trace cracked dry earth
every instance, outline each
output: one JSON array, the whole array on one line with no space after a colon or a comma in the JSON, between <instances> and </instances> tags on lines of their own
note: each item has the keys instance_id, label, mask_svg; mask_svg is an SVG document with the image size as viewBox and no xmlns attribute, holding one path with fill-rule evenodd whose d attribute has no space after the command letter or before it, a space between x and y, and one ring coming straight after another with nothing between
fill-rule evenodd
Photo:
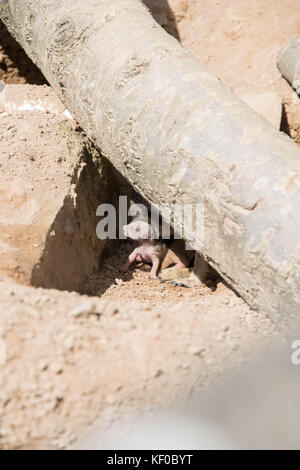
<instances>
[{"instance_id":1,"label":"cracked dry earth","mask_svg":"<svg viewBox=\"0 0 300 470\"><path fill-rule=\"evenodd\" d=\"M0 337L6 344L7 362L0 366L0 449L51 449L74 448L97 421L103 431L124 417L131 417L141 413L150 415L153 409L162 408L181 403L206 390L224 375L232 373L273 346L284 341L284 331L263 315L252 311L239 297L219 280L215 290L204 287L188 289L150 280L147 266L137 264L125 275L118 270L131 246L124 244L105 262L101 271L87 279L84 294L24 286L6 277L2 268L0 274ZM293 0L255 0L251 2L236 0L213 1L209 0L169 0L169 7L156 11L155 0L145 0L160 22L172 33L177 30L183 45L236 92L273 90L283 99L290 134L298 143L300 126L299 100L276 69L276 55L285 43L299 32L299 1ZM39 73L35 81L28 65L18 68L1 34L0 39L0 79L13 83L44 83ZM25 60L18 50L17 57L19 61Z\"/></svg>"},{"instance_id":2,"label":"cracked dry earth","mask_svg":"<svg viewBox=\"0 0 300 470\"><path fill-rule=\"evenodd\" d=\"M6 343L7 361L5 366L1 366L0 403L0 444L3 449L74 448L97 421L104 432L121 419L130 419L141 414L150 416L154 409L176 406L203 392L225 373L230 373L258 357L275 343L283 342L282 331L267 318L254 312L233 292L219 280L215 290L205 287L187 289L149 279L149 267L141 264L135 266L126 274L120 273L119 268L131 248L131 244L123 244L114 255L106 260L101 273L89 277L86 284L87 295L22 286L4 278L0 281L1 303L1 337Z\"/></svg>"}]
</instances>

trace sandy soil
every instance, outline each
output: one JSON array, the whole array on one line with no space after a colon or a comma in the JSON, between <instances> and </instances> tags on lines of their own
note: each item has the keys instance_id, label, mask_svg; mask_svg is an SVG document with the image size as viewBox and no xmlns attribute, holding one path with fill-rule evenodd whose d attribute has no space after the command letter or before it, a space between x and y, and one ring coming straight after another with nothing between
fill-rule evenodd
<instances>
[{"instance_id":1,"label":"sandy soil","mask_svg":"<svg viewBox=\"0 0 300 470\"><path fill-rule=\"evenodd\" d=\"M107 259L101 272L86 280L86 296L54 290L36 289L18 284L2 275L0 279L1 306L0 337L6 343L7 363L0 366L0 448L63 448L76 445L80 436L98 419L103 429L124 415L149 412L155 407L181 403L192 395L205 390L224 373L236 370L276 343L283 341L283 330L264 316L256 314L233 292L220 281L213 290L207 287L188 289L150 280L147 266L135 266L125 275L118 270L131 246L124 244L113 256ZM288 123L286 129L298 142L300 127L299 100L277 71L276 56L282 46L291 38L300 32L300 3L296 0L259 0L227 0L221 1L205 0L161 1L160 9L153 11L157 18L173 34L179 37L183 45L236 92L270 90L279 94L284 100ZM2 58L2 80L19 83L23 80L40 84L41 77L36 71L26 78L20 65L15 66L3 33L0 37ZM35 145L40 145L43 153L51 143L44 134ZM21 160L26 153L16 140L15 157ZM8 178L14 177L14 166L6 158L5 162ZM0 125L2 132L6 122L2 119ZM157 2L146 0L149 6ZM23 63L22 56L17 59Z\"/></svg>"},{"instance_id":2,"label":"sandy soil","mask_svg":"<svg viewBox=\"0 0 300 470\"><path fill-rule=\"evenodd\" d=\"M0 282L1 296L1 336L7 347L7 364L1 367L0 418L0 444L2 448L62 448L74 445L97 419L103 429L115 421L128 415L149 414L156 407L163 407L181 403L204 390L226 371L232 371L248 362L281 338L281 332L269 320L253 312L231 291L221 284L213 295L201 292L174 294L174 303L169 302L173 288L159 285L158 281L148 281L148 292L142 291L141 300L129 300L121 293L125 290L139 292L136 283L145 279L144 273L137 272L133 282L114 289L114 301L53 290L34 289L4 281ZM143 295L149 299L151 293L153 297L151 302L143 300Z\"/></svg>"},{"instance_id":3,"label":"sandy soil","mask_svg":"<svg viewBox=\"0 0 300 470\"><path fill-rule=\"evenodd\" d=\"M16 278L22 284L30 282L33 265L38 262L48 229L64 200L67 193L68 175L72 170L70 161L66 161L70 144L70 135L61 132L59 126L68 125L67 119L63 114L64 108L57 99L57 108L60 112L58 119L54 111L48 113L36 111L13 111L11 115L6 113L3 107L0 119L0 177L1 181L0 194L0 273ZM29 86L28 93L25 85L15 85L7 91L8 103L11 103L9 93L14 95L14 106L24 105L24 100L31 99L33 103L39 103L42 98L45 104L49 98L56 105L50 86Z\"/></svg>"},{"instance_id":4,"label":"sandy soil","mask_svg":"<svg viewBox=\"0 0 300 470\"><path fill-rule=\"evenodd\" d=\"M276 65L277 56L284 45L300 33L300 3L296 0L251 0L171 0L159 2L155 0L144 0L145 4L152 10L156 19L170 31L174 36L179 38L183 46L204 64L212 72L217 76L239 96L246 92L274 91L282 98L288 123L283 122L283 129L291 134L292 138L300 143L300 125L299 98L289 85L281 76ZM159 8L159 4L163 4L164 8Z\"/></svg>"}]
</instances>

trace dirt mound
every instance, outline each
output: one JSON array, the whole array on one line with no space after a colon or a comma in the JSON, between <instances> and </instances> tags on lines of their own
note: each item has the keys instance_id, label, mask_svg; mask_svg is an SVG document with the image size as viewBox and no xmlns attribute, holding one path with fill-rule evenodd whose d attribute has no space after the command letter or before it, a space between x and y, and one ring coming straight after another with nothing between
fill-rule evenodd
<instances>
[{"instance_id":1,"label":"dirt mound","mask_svg":"<svg viewBox=\"0 0 300 470\"><path fill-rule=\"evenodd\" d=\"M109 171L107 163L76 128L76 123L65 115L65 110L49 86L15 85L7 85L1 95L4 112L0 115L1 181L0 222L0 275L8 275L17 279L21 282L45 287L80 291L87 276L98 271L102 254L108 243L97 238L95 228L99 220L96 216L96 210L99 204L113 201L114 190L109 185L108 177Z\"/></svg>"},{"instance_id":2,"label":"dirt mound","mask_svg":"<svg viewBox=\"0 0 300 470\"><path fill-rule=\"evenodd\" d=\"M174 295L174 302L163 301L158 281L144 282L148 289L147 301L142 299L128 302L121 292L134 290L138 298L136 286L129 280L119 291L118 300L102 299L53 290L33 289L2 280L0 284L1 300L1 337L6 343L7 361L5 366L0 366L1 378L0 407L0 448L62 448L76 444L82 432L87 432L90 425L99 419L103 429L122 417L131 416L140 413L151 413L152 408L169 406L183 401L205 389L222 374L241 366L279 339L279 330L267 319L254 313L231 291L220 284L215 295L193 295L191 299ZM148 302L151 292L155 298L155 302Z\"/></svg>"}]
</instances>

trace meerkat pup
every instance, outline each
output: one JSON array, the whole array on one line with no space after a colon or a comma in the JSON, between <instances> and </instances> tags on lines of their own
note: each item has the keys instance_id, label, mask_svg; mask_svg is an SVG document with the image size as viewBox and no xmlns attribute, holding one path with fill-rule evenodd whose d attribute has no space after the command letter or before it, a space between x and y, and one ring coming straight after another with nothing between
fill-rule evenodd
<instances>
[{"instance_id":1,"label":"meerkat pup","mask_svg":"<svg viewBox=\"0 0 300 470\"><path fill-rule=\"evenodd\" d=\"M178 269L188 267L190 260L185 254L182 248L184 242L181 240L164 240L159 238L160 227L154 228L149 222L147 209L142 205L131 203L131 213L135 212L135 218L127 225L123 226L124 235L132 240L136 241L138 245L129 256L125 264L121 269L123 272L127 272L132 263L137 262L145 262L152 265L150 276L152 278L157 278L160 269L164 269L171 265Z\"/></svg>"},{"instance_id":2,"label":"meerkat pup","mask_svg":"<svg viewBox=\"0 0 300 470\"><path fill-rule=\"evenodd\" d=\"M134 219L128 224L123 226L123 232L126 237L137 242L138 246L134 249L128 257L125 264L120 271L127 272L130 266L135 262L144 262L152 265L150 276L153 279L159 278L162 282L166 282L187 287L196 287L200 286L208 279L212 277L213 270L200 254L194 251L185 249L185 242L181 239L174 239L165 240L158 237L161 233L161 226L154 228L149 222L148 208L143 204L137 203L131 199L130 204L129 214ZM191 263L194 258L194 266L190 267Z\"/></svg>"},{"instance_id":3,"label":"meerkat pup","mask_svg":"<svg viewBox=\"0 0 300 470\"><path fill-rule=\"evenodd\" d=\"M145 262L151 264L152 268L149 276L154 279L158 277L158 273L161 268L165 273L169 271L168 267L172 265L172 269L178 273L182 270L188 270L188 266L193 255L188 256L183 248L184 242L181 240L168 241L160 240L155 237L155 232L151 226L147 221L134 220L130 224L123 226L124 235L129 238L138 242L138 247L134 249L127 259L125 265L121 268L123 272L127 272L132 263L137 262Z\"/></svg>"},{"instance_id":4,"label":"meerkat pup","mask_svg":"<svg viewBox=\"0 0 300 470\"><path fill-rule=\"evenodd\" d=\"M123 229L124 235L129 238L138 242L138 247L133 250L122 269L123 272L127 272L132 263L137 262L145 262L152 265L150 276L153 279L157 278L159 269L164 258L165 258L168 248L166 244L160 240L155 239L155 234L153 229L147 221L139 220L133 220L132 222L124 226Z\"/></svg>"}]
</instances>

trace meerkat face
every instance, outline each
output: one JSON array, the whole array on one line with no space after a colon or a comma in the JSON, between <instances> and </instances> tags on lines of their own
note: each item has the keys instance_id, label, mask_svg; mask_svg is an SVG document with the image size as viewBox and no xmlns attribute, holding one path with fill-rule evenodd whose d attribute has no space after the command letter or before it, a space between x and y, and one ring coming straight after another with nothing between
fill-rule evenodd
<instances>
[{"instance_id":1,"label":"meerkat face","mask_svg":"<svg viewBox=\"0 0 300 470\"><path fill-rule=\"evenodd\" d=\"M151 226L148 222L144 221L132 221L130 224L123 226L123 231L125 236L133 240L145 240L153 238L153 234L152 231Z\"/></svg>"}]
</instances>

